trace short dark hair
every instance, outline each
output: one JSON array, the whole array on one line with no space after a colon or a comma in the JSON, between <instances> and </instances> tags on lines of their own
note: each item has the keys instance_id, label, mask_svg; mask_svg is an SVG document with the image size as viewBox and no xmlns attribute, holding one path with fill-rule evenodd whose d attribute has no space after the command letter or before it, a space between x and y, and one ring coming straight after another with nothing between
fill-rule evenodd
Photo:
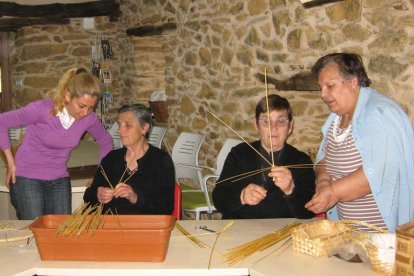
<instances>
[{"instance_id":1,"label":"short dark hair","mask_svg":"<svg viewBox=\"0 0 414 276\"><path fill-rule=\"evenodd\" d=\"M150 111L145 105L141 104L130 104L128 105L124 105L118 109L118 115L122 113L128 112L132 112L137 120L141 126L142 127L146 126L145 125L145 124L149 124L149 128L147 133L145 134L145 138L148 139L150 131L151 131L153 125L153 121L152 116Z\"/></svg>"},{"instance_id":2,"label":"short dark hair","mask_svg":"<svg viewBox=\"0 0 414 276\"><path fill-rule=\"evenodd\" d=\"M312 68L312 72L317 78L322 70L329 66L333 65L337 65L340 75L345 79L349 80L355 77L358 79L358 84L362 87L369 87L371 82L367 75L363 64L362 59L358 54L348 53L333 53L322 57L316 62Z\"/></svg>"},{"instance_id":3,"label":"short dark hair","mask_svg":"<svg viewBox=\"0 0 414 276\"><path fill-rule=\"evenodd\" d=\"M287 99L278 95L274 94L270 94L272 95L268 95L268 100L270 112L276 110L280 111L282 110L286 110L288 114L288 120L292 122L292 109ZM267 104L266 97L262 97L256 105L255 114L256 121L258 121L261 113L263 113L267 112Z\"/></svg>"}]
</instances>

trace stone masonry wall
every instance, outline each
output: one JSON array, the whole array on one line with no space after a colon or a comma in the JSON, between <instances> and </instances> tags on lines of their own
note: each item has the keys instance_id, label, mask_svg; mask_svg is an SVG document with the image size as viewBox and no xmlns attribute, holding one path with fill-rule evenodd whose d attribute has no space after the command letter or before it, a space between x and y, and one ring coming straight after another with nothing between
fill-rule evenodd
<instances>
[{"instance_id":1,"label":"stone masonry wall","mask_svg":"<svg viewBox=\"0 0 414 276\"><path fill-rule=\"evenodd\" d=\"M105 29L105 37L110 40L114 55L112 60L107 61L110 66L111 72L114 80L111 86L116 93L119 93L119 47L116 39L113 39L117 34L115 26L108 22L107 18L96 18L97 29L91 30L84 30L81 19L72 19L70 25L63 25L37 26L22 28L14 34L11 47L12 53L13 78L18 78L22 80L22 86L17 86L13 81L14 105L17 108L23 106L30 102L46 97L48 91L54 87L63 73L67 70L73 67L83 67L90 70L92 62L91 48L94 44L98 34L102 34Z\"/></svg>"},{"instance_id":2,"label":"stone masonry wall","mask_svg":"<svg viewBox=\"0 0 414 276\"><path fill-rule=\"evenodd\" d=\"M23 87L14 87L16 108L44 96L46 91L53 87L62 73L70 67L81 65L89 68L91 60L90 47L93 43L97 32L105 31L114 49L114 57L111 63L114 80L112 87L116 107L124 103L135 102L147 103L152 91L166 88L170 113L166 141L167 149L171 149L179 132L188 131L204 134L206 138L202 148L200 164L213 166L219 149L226 138L238 136L207 114L208 110L220 117L244 138L249 141L258 138L252 125L255 102L265 95L265 85L255 77L256 73L264 73L266 67L269 77L284 80L298 73L309 70L318 57L332 52L349 51L361 54L374 87L399 102L414 122L414 55L414 0L347 0L305 10L298 0L234 0L230 1L210 0L120 0L122 14L119 22L108 22L107 18L97 18L96 29L89 31L82 28L80 19L73 19L70 26L49 26L24 28L15 34L13 45L14 74L23 78ZM318 92L278 91L268 84L269 93L277 93L289 99L294 109L295 129L288 141L298 148L314 153L320 142L320 129L329 111L320 99ZM143 37L126 37L125 29L148 25L157 25L168 22L177 23L177 29L159 36Z\"/></svg>"},{"instance_id":3,"label":"stone masonry wall","mask_svg":"<svg viewBox=\"0 0 414 276\"><path fill-rule=\"evenodd\" d=\"M214 165L215 157L226 137L238 137L205 112L210 111L221 118L236 130L241 136L250 141L257 137L252 126L253 111L256 101L265 95L265 85L255 77L256 73L263 73L266 67L269 76L282 80L304 71L309 70L318 57L332 52L349 51L361 54L374 87L399 102L413 120L413 72L414 0L348 0L305 10L298 0L236 0L232 1L204 0L196 1L184 0L178 1L156 0L152 1L124 1L122 24L133 27L171 22L177 23L177 31L165 34L166 54L166 90L169 97L170 118L168 124L167 144L171 148L180 131L190 131L205 134L206 138L202 148L201 164ZM277 91L269 86L269 91L288 98L293 106L295 118L295 129L289 140L295 147L314 153L320 142L320 128L329 111L319 98L318 92Z\"/></svg>"}]
</instances>

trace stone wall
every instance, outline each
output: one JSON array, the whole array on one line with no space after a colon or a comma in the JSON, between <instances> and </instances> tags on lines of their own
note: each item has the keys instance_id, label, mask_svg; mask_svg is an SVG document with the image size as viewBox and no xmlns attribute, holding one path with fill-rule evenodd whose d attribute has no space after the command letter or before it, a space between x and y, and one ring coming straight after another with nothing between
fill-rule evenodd
<instances>
[{"instance_id":1,"label":"stone wall","mask_svg":"<svg viewBox=\"0 0 414 276\"><path fill-rule=\"evenodd\" d=\"M13 61L16 74L22 75L24 79L23 87L15 87L15 107L45 96L46 91L54 85L62 72L68 68L77 65L88 66L90 62L90 47L93 43L97 32L105 30L114 48L114 59L110 62L114 75L113 91L117 106L129 102L147 102L151 92L160 89L166 89L170 114L166 140L167 148L171 149L179 133L183 131L197 132L207 136L202 148L200 164L213 166L218 151L226 137L238 137L209 115L209 111L220 117L249 142L257 137L252 124L255 102L265 95L265 84L254 76L267 70L267 76L282 80L309 69L317 58L330 52L351 51L362 55L374 88L400 102L414 122L413 68L414 20L414 0L348 0L305 10L298 0L234 0L230 1L210 0L121 0L121 19L115 23L108 22L106 18L98 18L96 30L90 31L83 30L81 20L73 19L70 26L54 26L25 28L15 34ZM289 139L290 143L304 150L314 152L320 141L320 128L328 113L317 92L278 91L269 85L269 91L288 98L293 106L295 118L295 130ZM168 22L177 24L177 30L165 32L162 36L142 37L126 37L125 29L148 25L157 25Z\"/></svg>"},{"instance_id":2,"label":"stone wall","mask_svg":"<svg viewBox=\"0 0 414 276\"><path fill-rule=\"evenodd\" d=\"M255 139L256 135L252 126L253 109L257 100L265 95L265 85L254 76L267 68L268 75L280 80L286 79L299 72L309 70L317 58L330 52L351 51L362 55L374 87L399 102L413 119L413 71L414 1L358 0L348 0L305 10L298 0L241 0L227 1L211 0L197 1L183 0L179 1L159 0L155 1L125 1L122 7L123 13L122 22L129 27L175 22L177 26L176 32L165 34L166 54L166 90L169 97L170 115L167 141L170 148L181 131L191 131L206 134L206 141L203 146L201 164L214 165L215 157L225 138L237 136L206 113L209 110L224 120L247 140ZM328 113L317 92L278 91L269 87L270 93L278 93L291 101L295 115L295 131L289 139L291 144L308 151L314 151L320 141L320 128Z\"/></svg>"},{"instance_id":3,"label":"stone wall","mask_svg":"<svg viewBox=\"0 0 414 276\"><path fill-rule=\"evenodd\" d=\"M12 45L10 45L12 54L11 58L13 70L12 76L21 80L22 86L17 86L13 81L14 107L21 107L32 101L46 97L48 91L54 87L63 73L70 68L75 67L82 67L90 69L92 63L91 48L94 44L98 34L102 34L105 29L105 37L109 39L113 48L115 54L112 60L108 61L113 77L114 81L112 85L117 93L118 92L119 82L118 83L119 69L119 49L117 40L112 38L117 36L117 32L115 26L108 22L107 18L96 18L98 29L92 30L84 30L81 19L72 19L70 25L64 25L36 26L23 28L16 32L12 37Z\"/></svg>"}]
</instances>

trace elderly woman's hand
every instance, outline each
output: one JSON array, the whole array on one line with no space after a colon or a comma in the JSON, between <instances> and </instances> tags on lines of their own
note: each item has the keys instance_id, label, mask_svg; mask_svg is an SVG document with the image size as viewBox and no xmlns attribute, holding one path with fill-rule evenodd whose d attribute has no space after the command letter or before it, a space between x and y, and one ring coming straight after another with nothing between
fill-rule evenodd
<instances>
[{"instance_id":1,"label":"elderly woman's hand","mask_svg":"<svg viewBox=\"0 0 414 276\"><path fill-rule=\"evenodd\" d=\"M293 192L294 184L291 172L288 168L284 167L277 167L277 166L272 168L268 175L270 177L273 179L275 185L281 189L286 195L290 195Z\"/></svg>"},{"instance_id":2,"label":"elderly woman's hand","mask_svg":"<svg viewBox=\"0 0 414 276\"><path fill-rule=\"evenodd\" d=\"M260 186L256 184L251 183L242 190L240 198L243 205L247 204L250 205L256 205L260 203L266 196L267 192L267 190Z\"/></svg>"},{"instance_id":3,"label":"elderly woman's hand","mask_svg":"<svg viewBox=\"0 0 414 276\"><path fill-rule=\"evenodd\" d=\"M120 198L125 198L129 200L131 204L135 204L137 201L137 195L130 185L123 183L118 183L120 184L116 185L114 192L114 197L117 198L122 197Z\"/></svg>"},{"instance_id":4,"label":"elderly woman's hand","mask_svg":"<svg viewBox=\"0 0 414 276\"><path fill-rule=\"evenodd\" d=\"M313 197L312 198L309 202L305 204L305 208L317 214L325 212L334 206L338 201L338 197L335 195L334 190L332 184L326 184L322 185L318 185L317 190Z\"/></svg>"},{"instance_id":5,"label":"elderly woman's hand","mask_svg":"<svg viewBox=\"0 0 414 276\"><path fill-rule=\"evenodd\" d=\"M99 187L97 191L97 195L98 201L105 204L111 201L114 195L114 190L110 188L103 187Z\"/></svg>"}]
</instances>

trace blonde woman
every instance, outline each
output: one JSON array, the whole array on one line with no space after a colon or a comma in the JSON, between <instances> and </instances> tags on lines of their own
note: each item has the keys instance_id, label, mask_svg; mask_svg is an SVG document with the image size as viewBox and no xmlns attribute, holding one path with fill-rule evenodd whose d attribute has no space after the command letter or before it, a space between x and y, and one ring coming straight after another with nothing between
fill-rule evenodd
<instances>
[{"instance_id":1,"label":"blonde woman","mask_svg":"<svg viewBox=\"0 0 414 276\"><path fill-rule=\"evenodd\" d=\"M21 219L33 219L44 214L67 214L71 212L71 184L66 165L68 161L70 152L79 142L85 131L89 132L100 146L100 160L112 149L112 139L93 111L93 109L102 93L99 81L96 77L82 69L73 68L67 71L61 78L57 86L51 93L52 97L30 103L25 107L12 111L0 114L0 148L4 152L7 162L6 184L9 189L12 203L16 209L17 217ZM15 156L13 156L7 129L22 126L26 126L25 136Z\"/></svg>"}]
</instances>

